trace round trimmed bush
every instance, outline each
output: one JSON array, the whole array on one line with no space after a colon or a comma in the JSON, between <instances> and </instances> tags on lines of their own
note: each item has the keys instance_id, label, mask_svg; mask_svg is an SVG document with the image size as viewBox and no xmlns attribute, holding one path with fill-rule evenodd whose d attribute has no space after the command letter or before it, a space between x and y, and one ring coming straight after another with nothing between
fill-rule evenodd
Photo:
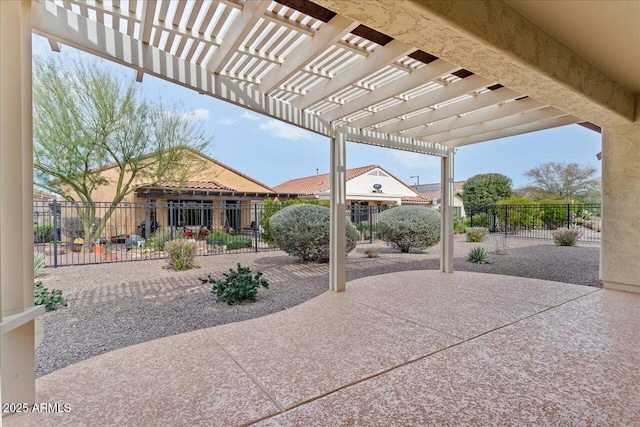
<instances>
[{"instance_id":1,"label":"round trimmed bush","mask_svg":"<svg viewBox=\"0 0 640 427\"><path fill-rule=\"evenodd\" d=\"M411 248L421 249L425 249L438 243L440 239L440 215L437 211L420 206L399 206L382 212L379 216L377 229L379 235L388 245L396 248L405 253L409 252Z\"/></svg>"},{"instance_id":2,"label":"round trimmed bush","mask_svg":"<svg viewBox=\"0 0 640 427\"><path fill-rule=\"evenodd\" d=\"M330 224L330 207L306 204L299 204L286 207L271 217L269 225L276 246L290 255L317 262L329 262ZM355 248L359 236L356 227L347 219L346 224L346 247L347 253Z\"/></svg>"}]
</instances>

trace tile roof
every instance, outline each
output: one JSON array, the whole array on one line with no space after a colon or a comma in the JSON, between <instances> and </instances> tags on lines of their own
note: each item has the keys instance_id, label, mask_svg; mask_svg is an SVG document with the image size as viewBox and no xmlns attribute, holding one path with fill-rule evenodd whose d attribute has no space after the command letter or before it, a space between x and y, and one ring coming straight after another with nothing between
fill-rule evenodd
<instances>
[{"instance_id":1,"label":"tile roof","mask_svg":"<svg viewBox=\"0 0 640 427\"><path fill-rule=\"evenodd\" d=\"M317 175L293 179L272 188L276 193L284 193L306 195L315 195L320 192L328 191L330 187L330 177L328 173ZM383 169L378 165L370 165L346 170L346 182L374 169L378 168Z\"/></svg>"},{"instance_id":2,"label":"tile roof","mask_svg":"<svg viewBox=\"0 0 640 427\"><path fill-rule=\"evenodd\" d=\"M441 183L432 183L430 184L423 184L415 185L411 186L412 189L420 194L423 198L427 199L431 203L435 199L439 201L441 198ZM462 193L462 187L466 181L455 181L454 184L454 194Z\"/></svg>"},{"instance_id":3,"label":"tile roof","mask_svg":"<svg viewBox=\"0 0 640 427\"><path fill-rule=\"evenodd\" d=\"M429 199L422 196L404 196L401 198L402 202L409 202L413 203L430 204L432 201L432 199Z\"/></svg>"},{"instance_id":4,"label":"tile roof","mask_svg":"<svg viewBox=\"0 0 640 427\"><path fill-rule=\"evenodd\" d=\"M151 185L145 185L139 187L147 187L167 189L194 190L206 190L229 191L237 191L236 189L223 185L213 180L208 181L189 181L185 183L181 183L176 181L164 181Z\"/></svg>"}]
</instances>

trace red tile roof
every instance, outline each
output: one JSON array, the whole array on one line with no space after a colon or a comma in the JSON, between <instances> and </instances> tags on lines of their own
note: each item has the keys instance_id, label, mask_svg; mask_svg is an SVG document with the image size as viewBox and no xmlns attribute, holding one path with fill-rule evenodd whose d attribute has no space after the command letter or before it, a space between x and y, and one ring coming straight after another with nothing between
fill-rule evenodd
<instances>
[{"instance_id":1,"label":"red tile roof","mask_svg":"<svg viewBox=\"0 0 640 427\"><path fill-rule=\"evenodd\" d=\"M273 188L273 190L278 193L284 193L306 195L315 195L320 192L328 191L330 187L330 177L328 173L324 174L316 175L290 180ZM357 168L349 169L346 172L346 182L374 169L378 168L383 169L377 165L370 165Z\"/></svg>"}]
</instances>

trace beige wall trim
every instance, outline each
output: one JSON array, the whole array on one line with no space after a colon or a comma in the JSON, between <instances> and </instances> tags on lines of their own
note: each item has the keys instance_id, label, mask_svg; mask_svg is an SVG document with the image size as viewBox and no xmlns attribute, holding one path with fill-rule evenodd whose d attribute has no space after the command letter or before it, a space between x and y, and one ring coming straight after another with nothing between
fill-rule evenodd
<instances>
[{"instance_id":1,"label":"beige wall trim","mask_svg":"<svg viewBox=\"0 0 640 427\"><path fill-rule=\"evenodd\" d=\"M35 306L26 308L20 313L9 316L5 316L0 323L0 335L4 335L12 331L33 320L37 317L45 313L45 308L42 304L38 306Z\"/></svg>"},{"instance_id":2,"label":"beige wall trim","mask_svg":"<svg viewBox=\"0 0 640 427\"><path fill-rule=\"evenodd\" d=\"M635 99L633 94L546 33L514 9L501 1L412 0L398 1L366 0L353 1L333 0L313 0L318 4L375 29L405 43L416 47L524 94L602 127L630 123L635 117Z\"/></svg>"}]
</instances>

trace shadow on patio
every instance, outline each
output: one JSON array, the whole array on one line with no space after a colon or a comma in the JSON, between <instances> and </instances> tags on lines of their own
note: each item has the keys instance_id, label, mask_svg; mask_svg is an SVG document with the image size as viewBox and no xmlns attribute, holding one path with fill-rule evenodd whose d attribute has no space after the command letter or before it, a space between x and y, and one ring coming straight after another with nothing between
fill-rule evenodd
<instances>
[{"instance_id":1,"label":"shadow on patio","mask_svg":"<svg viewBox=\"0 0 640 427\"><path fill-rule=\"evenodd\" d=\"M5 425L242 425L260 421L264 425L377 425L459 424L632 425L640 415L640 348L636 339L640 336L640 295L561 283L467 272L445 274L434 271L412 271L362 278L348 283L346 293L326 293L296 307L269 316L165 338L117 350L73 365L36 380L37 402L70 404L69 413L16 414L4 419Z\"/></svg>"}]
</instances>

